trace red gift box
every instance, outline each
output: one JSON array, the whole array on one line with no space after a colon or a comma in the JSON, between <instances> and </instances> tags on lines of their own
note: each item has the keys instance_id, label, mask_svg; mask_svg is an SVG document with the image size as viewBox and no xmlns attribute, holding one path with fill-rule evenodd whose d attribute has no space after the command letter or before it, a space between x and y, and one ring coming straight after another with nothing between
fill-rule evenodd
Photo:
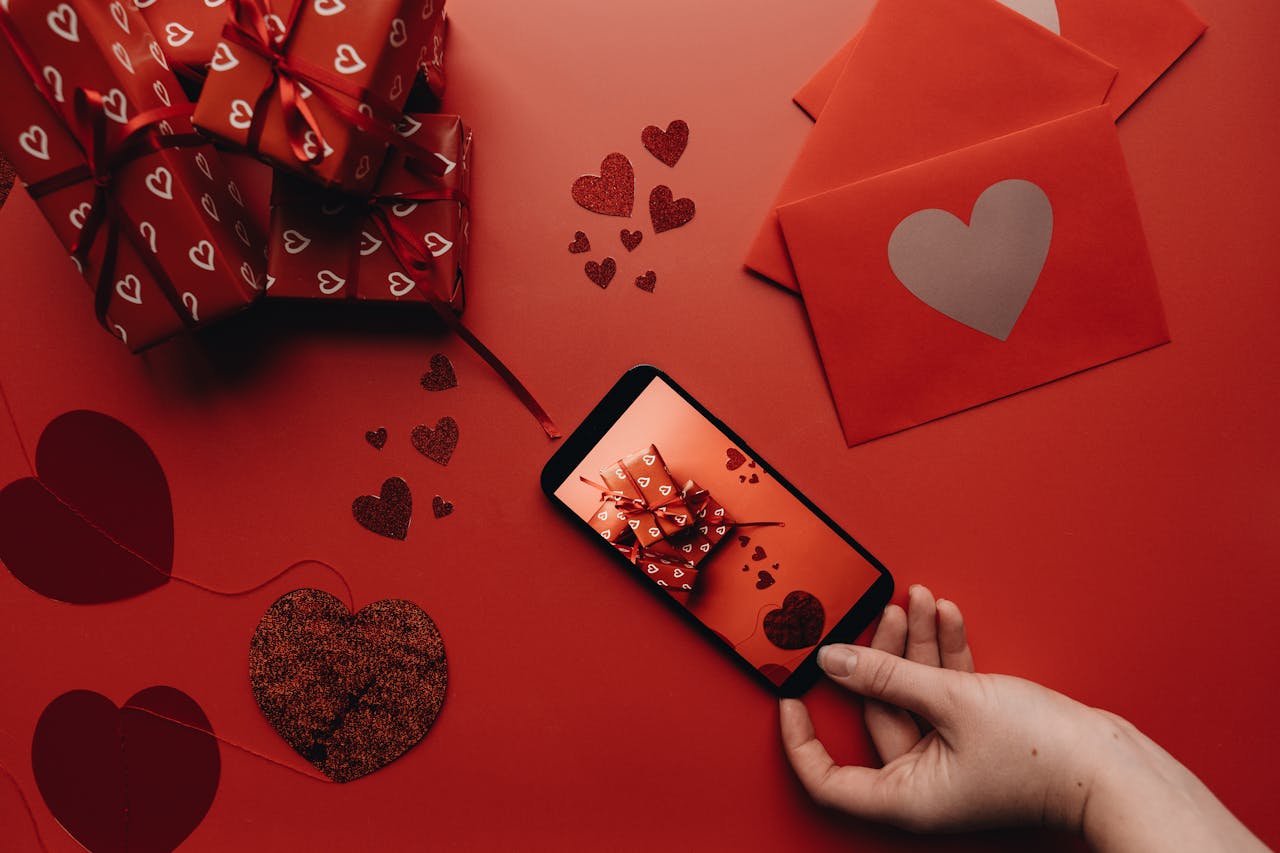
<instances>
[{"instance_id":1,"label":"red gift box","mask_svg":"<svg viewBox=\"0 0 1280 853\"><path fill-rule=\"evenodd\" d=\"M433 31L437 0L353 0L296 0L287 11L274 12L270 0L227 0L230 17L209 61L209 73L194 114L196 126L277 166L324 185L366 195L376 185L389 144L398 140L395 130Z\"/></svg>"},{"instance_id":2,"label":"red gift box","mask_svg":"<svg viewBox=\"0 0 1280 853\"><path fill-rule=\"evenodd\" d=\"M13 2L0 13L0 77L10 101L0 116L0 142L57 235L94 289L98 319L136 352L189 327L209 323L245 307L257 294L264 271L264 244L244 206L244 193L228 178L217 152L191 130L190 106L141 15L123 2Z\"/></svg>"}]
</instances>

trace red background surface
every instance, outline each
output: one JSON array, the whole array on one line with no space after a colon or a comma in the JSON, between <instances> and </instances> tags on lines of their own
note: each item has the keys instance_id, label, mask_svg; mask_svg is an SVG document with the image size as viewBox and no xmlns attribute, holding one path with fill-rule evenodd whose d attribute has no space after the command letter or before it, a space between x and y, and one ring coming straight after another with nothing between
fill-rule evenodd
<instances>
[{"instance_id":1,"label":"red background surface","mask_svg":"<svg viewBox=\"0 0 1280 853\"><path fill-rule=\"evenodd\" d=\"M860 24L867 3L825 0L782 12L776 4L453 1L447 103L476 127L474 251L467 318L570 427L627 366L644 359L662 365L891 567L901 587L921 581L965 607L980 668L1025 675L1126 715L1201 775L1268 843L1280 844L1274 721L1280 501L1280 337L1275 335L1280 116L1275 110L1280 10L1267 1L1195 0L1211 30L1119 123L1174 341L1163 348L851 450L844 447L800 303L741 271L743 253L811 123L787 98ZM360 604L388 596L416 600L442 627L453 675L440 723L421 745L381 772L345 787L315 782L225 747L220 792L186 849L778 849L1072 849L1074 842L1022 831L950 839L919 838L826 814L809 803L790 775L776 740L776 707L767 693L684 627L542 498L536 476L552 447L498 380L459 343L380 316L264 308L200 338L135 358L94 325L88 295L27 198L18 192L0 213L0 369L29 448L49 419L72 407L96 408L128 422L149 440L169 473L176 519L175 573L217 586L247 585L304 556L320 557L345 569ZM19 777L53 850L74 850L34 792L29 737L43 706L68 688L94 688L120 702L148 684L173 684L197 698L222 736L289 761L290 752L257 712L246 681L246 646L257 619L278 593L308 583L335 589L326 574L311 568L254 595L221 599L176 583L126 603L76 608L41 598L0 572L0 760ZM569 183L616 148L636 164L640 215L630 222L587 214L568 199ZM408 480L419 506L407 542L379 539L351 521L349 502L395 473ZM841 761L870 759L853 701L824 685L810 695L817 727ZM691 225L654 237L643 214L643 193L659 179L699 204ZM448 469L426 461L408 445L408 429L450 413L463 435ZM676 118L690 122L692 142L675 170L642 152L640 128ZM615 285L600 292L564 248L580 228L621 262ZM416 382L437 347L458 364L460 389L427 395ZM25 474L16 441L0 432L0 482ZM0 783L4 837L27 843L11 790ZM612 236L639 221L646 241L628 257ZM362 432L385 424L392 432L386 450L372 451ZM437 492L459 506L438 522L426 507ZM647 268L659 274L653 296L629 284ZM654 723L678 713L680 737Z\"/></svg>"}]
</instances>

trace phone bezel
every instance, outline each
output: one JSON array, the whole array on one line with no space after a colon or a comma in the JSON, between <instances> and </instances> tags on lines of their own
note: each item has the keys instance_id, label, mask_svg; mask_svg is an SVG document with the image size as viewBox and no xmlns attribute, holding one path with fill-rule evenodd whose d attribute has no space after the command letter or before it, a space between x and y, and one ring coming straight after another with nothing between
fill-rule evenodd
<instances>
[{"instance_id":1,"label":"phone bezel","mask_svg":"<svg viewBox=\"0 0 1280 853\"><path fill-rule=\"evenodd\" d=\"M543 467L540 480L542 490L560 510L573 519L579 528L586 523L555 496L555 491L577 468L581 462L654 379L662 379L697 411L725 434L729 441L747 455L839 536L863 559L878 571L879 577L858 600L836 623L782 685L776 685L693 614L656 585L639 578L652 594L659 596L712 640L774 693L781 696L798 696L812 685L820 673L816 660L817 649L828 642L852 642L881 612L892 596L894 587L892 576L884 565L770 465L735 432L702 405L674 379L654 365L642 364L627 370ZM597 543L612 555L612 560L634 570L633 565L600 537L593 536Z\"/></svg>"}]
</instances>

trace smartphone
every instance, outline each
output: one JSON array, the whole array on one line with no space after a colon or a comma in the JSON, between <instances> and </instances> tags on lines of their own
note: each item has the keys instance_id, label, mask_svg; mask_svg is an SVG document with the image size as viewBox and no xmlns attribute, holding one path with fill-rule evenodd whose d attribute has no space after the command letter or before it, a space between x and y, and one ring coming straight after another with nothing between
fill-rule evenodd
<instances>
[{"instance_id":1,"label":"smartphone","mask_svg":"<svg viewBox=\"0 0 1280 853\"><path fill-rule=\"evenodd\" d=\"M650 593L660 596L778 695L797 696L818 677L816 650L828 642L851 642L878 616L892 595L893 581L886 568L675 381L654 366L640 365L626 372L547 463L541 475L542 490Z\"/></svg>"}]
</instances>

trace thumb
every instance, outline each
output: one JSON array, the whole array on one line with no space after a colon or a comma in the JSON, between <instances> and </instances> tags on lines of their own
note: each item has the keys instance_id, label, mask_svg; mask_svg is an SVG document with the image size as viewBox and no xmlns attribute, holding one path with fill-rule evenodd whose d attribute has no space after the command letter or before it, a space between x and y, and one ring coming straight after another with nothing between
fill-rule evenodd
<instances>
[{"instance_id":1,"label":"thumb","mask_svg":"<svg viewBox=\"0 0 1280 853\"><path fill-rule=\"evenodd\" d=\"M833 681L862 696L882 701L918 714L936 726L948 721L953 713L956 679L964 674L907 660L899 656L868 647L834 644L823 647L819 652L818 664Z\"/></svg>"}]
</instances>

